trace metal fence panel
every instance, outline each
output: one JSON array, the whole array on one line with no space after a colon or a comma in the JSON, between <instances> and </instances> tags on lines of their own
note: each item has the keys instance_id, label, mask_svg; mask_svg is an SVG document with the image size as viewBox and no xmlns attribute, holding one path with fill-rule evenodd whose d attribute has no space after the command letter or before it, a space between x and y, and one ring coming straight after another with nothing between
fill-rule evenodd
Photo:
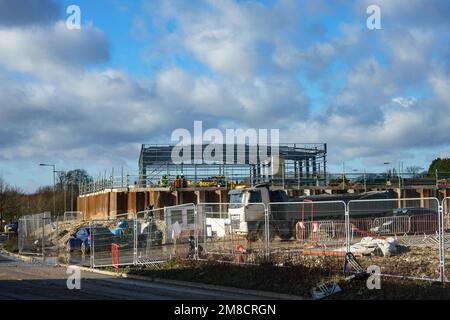
<instances>
[{"instance_id":1,"label":"metal fence panel","mask_svg":"<svg viewBox=\"0 0 450 320\"><path fill-rule=\"evenodd\" d=\"M443 280L448 282L450 279L450 227L449 223L450 211L450 197L446 197L448 198L443 199L442 203L443 207L443 215L441 220L442 222L442 231L441 252L441 256L443 271Z\"/></svg>"},{"instance_id":2,"label":"metal fence panel","mask_svg":"<svg viewBox=\"0 0 450 320\"><path fill-rule=\"evenodd\" d=\"M158 249L160 256L166 259L177 258L195 258L196 254L195 248L197 243L197 238L200 233L201 235L201 225L198 225L198 221L196 217L196 205L192 204L186 204L168 207L164 207L164 223L161 225L164 226L162 243Z\"/></svg>"},{"instance_id":3,"label":"metal fence panel","mask_svg":"<svg viewBox=\"0 0 450 320\"><path fill-rule=\"evenodd\" d=\"M345 254L349 251L356 255L364 268L373 265L380 266L382 274L387 275L434 280L438 280L448 260L447 253L450 242L450 232L448 227L450 198L445 199L442 207L436 198L420 199L354 200L347 203L340 201L318 201L259 203L240 204L216 203L186 204L145 211L130 215L125 214L114 219L94 220L89 222L87 234L81 235L80 250L90 261L92 267L128 265L152 265L172 258L207 259L240 263L260 263L268 259L277 264L304 264L317 266L319 260L323 269L341 271ZM52 220L49 213L24 216L19 221L18 243L20 252L43 255L58 254L58 223ZM79 213L64 215L64 220L79 217ZM450 268L445 268L445 277Z\"/></svg>"},{"instance_id":4,"label":"metal fence panel","mask_svg":"<svg viewBox=\"0 0 450 320\"><path fill-rule=\"evenodd\" d=\"M266 237L266 208L264 204L260 203L252 203L246 206L242 204L216 203L202 203L197 205L198 216L197 218L199 227L203 232L199 234L199 256L200 258L239 263L257 263L261 262L265 259Z\"/></svg>"},{"instance_id":5,"label":"metal fence panel","mask_svg":"<svg viewBox=\"0 0 450 320\"><path fill-rule=\"evenodd\" d=\"M323 260L321 264L322 268L336 271L342 269L343 257L345 255L346 231L346 222L345 218L346 206L344 202L340 201L305 201L301 202L276 202L268 204L269 229L268 246L271 260L276 263L283 264L289 263L294 264L302 264L311 265L318 255Z\"/></svg>"},{"instance_id":6,"label":"metal fence panel","mask_svg":"<svg viewBox=\"0 0 450 320\"><path fill-rule=\"evenodd\" d=\"M69 221L80 220L84 220L84 216L83 212L79 211L65 211L63 215L63 221Z\"/></svg>"},{"instance_id":7,"label":"metal fence panel","mask_svg":"<svg viewBox=\"0 0 450 320\"><path fill-rule=\"evenodd\" d=\"M53 255L57 252L58 246L57 240L58 238L58 226L57 222L53 221L50 212L46 212L42 213L24 216L19 219L18 232L18 243L19 253L24 254L49 255Z\"/></svg>"},{"instance_id":8,"label":"metal fence panel","mask_svg":"<svg viewBox=\"0 0 450 320\"><path fill-rule=\"evenodd\" d=\"M381 269L381 273L387 275L434 280L439 279L440 273L439 266L440 262L439 247L439 201L435 198L423 198L421 199L394 199L372 200L353 200L348 203L349 219L354 237L350 241L350 251L358 256L362 266L378 265Z\"/></svg>"},{"instance_id":9,"label":"metal fence panel","mask_svg":"<svg viewBox=\"0 0 450 320\"><path fill-rule=\"evenodd\" d=\"M143 265L150 265L161 262L166 260L169 255L168 254L167 246L163 246L167 243L167 228L164 213L164 208L148 210L139 212L136 214L136 252L137 250L136 264Z\"/></svg>"},{"instance_id":10,"label":"metal fence panel","mask_svg":"<svg viewBox=\"0 0 450 320\"><path fill-rule=\"evenodd\" d=\"M85 240L81 240L80 247L82 254L90 254L91 264L94 267L116 266L123 265L132 265L135 261L135 253L134 249L135 239L135 219L121 218L106 220L94 220L90 222L89 227L88 234L77 237Z\"/></svg>"}]
</instances>

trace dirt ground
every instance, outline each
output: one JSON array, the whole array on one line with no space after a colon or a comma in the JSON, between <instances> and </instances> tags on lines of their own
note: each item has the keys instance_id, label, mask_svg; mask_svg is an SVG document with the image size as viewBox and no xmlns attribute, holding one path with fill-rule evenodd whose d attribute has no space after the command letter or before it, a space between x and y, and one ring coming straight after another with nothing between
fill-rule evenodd
<instances>
[{"instance_id":1,"label":"dirt ground","mask_svg":"<svg viewBox=\"0 0 450 320\"><path fill-rule=\"evenodd\" d=\"M396 275L400 276L420 278L427 278L436 279L439 275L439 250L434 248L412 247L405 247L397 254L387 257L371 255L369 256L357 256L356 259L365 270L370 266L379 266L382 274ZM308 267L316 267L328 269L335 271L340 271L343 267L343 257L339 256L313 255L306 255L301 252L293 253L291 252L271 254L271 260L275 263L281 263L284 265L302 265Z\"/></svg>"},{"instance_id":2,"label":"dirt ground","mask_svg":"<svg viewBox=\"0 0 450 320\"><path fill-rule=\"evenodd\" d=\"M333 300L350 299L367 300L379 299L383 300L408 299L450 299L450 288L448 284L444 284L422 280L412 280L387 277L381 277L381 289L368 290L365 280L346 280L341 272L334 272L317 266L321 264L317 260L308 266L296 265L280 267L272 264L254 265L241 265L220 263L214 262L173 260L161 265L159 269L140 267L128 267L123 269L125 272L147 276L153 278L163 278L229 286L239 288L277 292L297 295L308 299L312 299L311 289L321 284L334 282L339 285L342 291L326 298Z\"/></svg>"}]
</instances>

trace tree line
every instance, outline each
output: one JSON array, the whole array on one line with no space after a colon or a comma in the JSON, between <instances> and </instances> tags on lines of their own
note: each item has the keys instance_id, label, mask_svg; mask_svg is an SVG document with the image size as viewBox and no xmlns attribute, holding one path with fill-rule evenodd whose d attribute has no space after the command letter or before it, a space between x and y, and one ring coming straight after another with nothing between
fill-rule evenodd
<instances>
[{"instance_id":1,"label":"tree line","mask_svg":"<svg viewBox=\"0 0 450 320\"><path fill-rule=\"evenodd\" d=\"M39 187L34 193L25 193L22 189L7 182L0 176L0 231L2 231L5 224L9 223L25 215L30 214L40 213L48 211L53 213L53 185ZM92 178L85 170L79 169L63 172L58 172L55 185L55 200L56 214L63 214L64 211L77 211L76 200L79 194L79 184L92 182Z\"/></svg>"}]
</instances>

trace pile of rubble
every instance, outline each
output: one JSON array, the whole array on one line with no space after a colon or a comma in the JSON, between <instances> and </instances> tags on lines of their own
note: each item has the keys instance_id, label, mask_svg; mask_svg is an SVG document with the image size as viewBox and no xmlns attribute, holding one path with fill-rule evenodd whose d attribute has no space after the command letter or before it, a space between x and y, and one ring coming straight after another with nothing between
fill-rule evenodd
<instances>
[{"instance_id":1,"label":"pile of rubble","mask_svg":"<svg viewBox=\"0 0 450 320\"><path fill-rule=\"evenodd\" d=\"M369 237L363 237L361 241L350 246L350 250L353 254L358 255L365 255L363 256L371 255L388 257L398 252L399 246L397 240L391 237L384 239ZM346 251L346 248L340 248L339 251Z\"/></svg>"}]
</instances>

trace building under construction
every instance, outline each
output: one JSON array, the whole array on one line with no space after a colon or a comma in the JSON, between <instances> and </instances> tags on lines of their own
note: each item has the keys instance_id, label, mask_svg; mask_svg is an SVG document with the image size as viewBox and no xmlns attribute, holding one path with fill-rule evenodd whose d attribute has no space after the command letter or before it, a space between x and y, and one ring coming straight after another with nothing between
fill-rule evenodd
<instances>
[{"instance_id":1,"label":"building under construction","mask_svg":"<svg viewBox=\"0 0 450 320\"><path fill-rule=\"evenodd\" d=\"M325 178L326 168L326 144L287 144L278 146L274 148L269 146L229 145L214 145L212 153L208 149L212 145L191 145L180 152L183 159L175 164L173 160L174 146L166 145L142 145L139 160L139 186L159 186L161 176L165 176L168 180L172 180L181 175L193 186L198 186L202 180L210 180L214 177L223 177L223 181L243 183L251 185L264 182L279 186L301 184L306 185L315 184ZM206 162L204 154L212 154L214 160Z\"/></svg>"},{"instance_id":2,"label":"building under construction","mask_svg":"<svg viewBox=\"0 0 450 320\"><path fill-rule=\"evenodd\" d=\"M88 185L81 185L81 194L78 199L77 210L84 212L87 217L113 217L118 214L144 211L149 205L157 208L186 203L213 202L228 202L228 190L238 185L253 185L259 183L269 183L274 187L299 190L306 186L326 185L327 144L310 144L290 143L274 147L263 145L191 145L180 150L175 145L142 145L139 158L139 175L122 174L118 177L112 173L110 177L105 176ZM209 155L212 159L206 159L205 155Z\"/></svg>"}]
</instances>

